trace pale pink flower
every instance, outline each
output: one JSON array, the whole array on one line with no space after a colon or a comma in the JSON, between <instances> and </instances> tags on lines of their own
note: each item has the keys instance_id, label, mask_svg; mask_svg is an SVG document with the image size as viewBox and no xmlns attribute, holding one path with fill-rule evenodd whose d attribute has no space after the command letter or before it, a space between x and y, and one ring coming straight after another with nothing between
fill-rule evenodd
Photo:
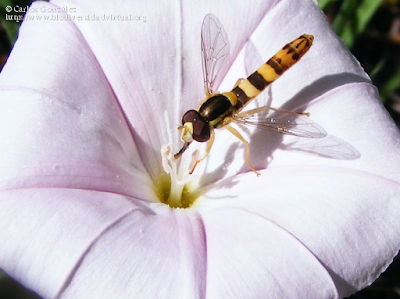
<instances>
[{"instance_id":1,"label":"pale pink flower","mask_svg":"<svg viewBox=\"0 0 400 299\"><path fill-rule=\"evenodd\" d=\"M337 298L349 295L373 282L390 263L400 247L400 177L399 132L380 102L377 91L355 59L334 34L315 1L310 0L172 3L160 1L60 1L34 2L21 29L19 39L0 77L1 100L0 125L0 267L20 282L47 298ZM230 90L237 79L245 76L245 50L249 37L265 61L285 44L304 33L315 35L314 45L301 60L264 92L273 106L307 111L331 136L328 143L303 144L295 139L249 130L246 135L251 145L253 163L262 174L257 178L244 163L244 146L226 131L219 130L210 156L194 173L189 191L196 200L190 208L174 209L160 202L159 196L166 185L160 150L171 138L174 152L182 145L177 129L182 113L197 106L204 96L200 55L200 25L207 12L218 16L229 37L233 64L219 90ZM191 155L185 153L178 175L182 178ZM123 21L118 16L132 18Z\"/></svg>"}]
</instances>

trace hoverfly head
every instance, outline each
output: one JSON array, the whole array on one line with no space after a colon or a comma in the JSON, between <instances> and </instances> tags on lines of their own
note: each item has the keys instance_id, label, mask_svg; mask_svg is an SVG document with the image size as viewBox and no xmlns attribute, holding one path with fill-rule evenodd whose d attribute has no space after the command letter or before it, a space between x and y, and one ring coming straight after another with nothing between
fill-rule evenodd
<instances>
[{"instance_id":1,"label":"hoverfly head","mask_svg":"<svg viewBox=\"0 0 400 299\"><path fill-rule=\"evenodd\" d=\"M210 138L210 127L208 122L195 110L189 110L183 115L182 120L182 125L178 129L182 130L181 136L182 140L186 142L190 142L194 140L198 142L207 142Z\"/></svg>"}]
</instances>

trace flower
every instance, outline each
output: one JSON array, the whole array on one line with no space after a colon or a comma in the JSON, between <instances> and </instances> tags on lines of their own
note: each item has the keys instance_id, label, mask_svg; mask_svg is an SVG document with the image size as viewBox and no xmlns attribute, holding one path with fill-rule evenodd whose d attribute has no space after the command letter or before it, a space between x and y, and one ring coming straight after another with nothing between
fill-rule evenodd
<instances>
[{"instance_id":1,"label":"flower","mask_svg":"<svg viewBox=\"0 0 400 299\"><path fill-rule=\"evenodd\" d=\"M399 131L378 100L377 92L360 66L334 34L315 2L310 0L240 3L220 2L184 3L181 7L157 1L145 3L95 1L69 2L61 1L35 2L22 26L19 39L0 77L1 100L0 121L0 267L25 285L47 298L280 298L337 298L346 296L370 284L388 266L400 247L399 169ZM198 106L202 93L199 29L203 18L209 11L219 17L228 34L234 61L219 90L229 90L240 75L244 76L244 50L250 36L263 59L267 59L288 42L303 33L313 34L316 41L309 52L265 92L275 107L305 110L332 136L329 144L339 142L318 156L320 144L309 145L306 150L315 154L306 156L295 141L264 133L249 134L252 162L262 175L255 177L243 160L244 146L225 131L218 130L215 143L207 160L201 163L187 189L191 207L177 209L161 202L171 180L162 167L161 147L173 139L172 151L182 146L177 128L182 112ZM355 148L361 156L357 159L330 159L322 156L346 157L344 150ZM192 158L186 152L177 171L183 171ZM164 158L172 149L164 147ZM164 110L171 128L166 126Z\"/></svg>"}]
</instances>

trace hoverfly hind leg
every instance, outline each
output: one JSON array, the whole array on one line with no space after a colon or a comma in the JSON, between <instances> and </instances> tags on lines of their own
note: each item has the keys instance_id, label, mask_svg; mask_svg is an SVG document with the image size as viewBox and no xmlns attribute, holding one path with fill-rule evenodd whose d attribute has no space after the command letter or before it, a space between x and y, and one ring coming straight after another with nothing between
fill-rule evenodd
<instances>
[{"instance_id":1,"label":"hoverfly hind leg","mask_svg":"<svg viewBox=\"0 0 400 299\"><path fill-rule=\"evenodd\" d=\"M228 125L225 125L224 127L243 143L246 147L246 162L252 171L258 176L260 175L252 164L250 160L250 148L249 144L237 130Z\"/></svg>"},{"instance_id":2,"label":"hoverfly hind leg","mask_svg":"<svg viewBox=\"0 0 400 299\"><path fill-rule=\"evenodd\" d=\"M233 88L233 89L239 85L244 79L245 78L239 78L236 82Z\"/></svg>"},{"instance_id":3,"label":"hoverfly hind leg","mask_svg":"<svg viewBox=\"0 0 400 299\"><path fill-rule=\"evenodd\" d=\"M294 114L302 115L308 117L310 116L310 113L308 112L299 112L282 109L280 109L269 107L267 107L271 110L275 112L289 113Z\"/></svg>"},{"instance_id":4,"label":"hoverfly hind leg","mask_svg":"<svg viewBox=\"0 0 400 299\"><path fill-rule=\"evenodd\" d=\"M252 116L259 113L270 110L279 113L283 113L295 115L300 115L308 117L310 116L310 113L308 112L299 112L288 110L283 109L279 109L267 106L262 106L264 107L260 107L249 110L242 112L238 113L236 116L237 119L244 118L249 117L247 116Z\"/></svg>"}]
</instances>

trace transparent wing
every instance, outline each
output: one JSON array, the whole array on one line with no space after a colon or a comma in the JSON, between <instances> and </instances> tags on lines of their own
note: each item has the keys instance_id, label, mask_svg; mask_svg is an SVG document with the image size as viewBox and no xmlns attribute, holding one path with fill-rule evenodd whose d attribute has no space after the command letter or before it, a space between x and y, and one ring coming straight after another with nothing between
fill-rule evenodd
<instances>
[{"instance_id":1,"label":"transparent wing","mask_svg":"<svg viewBox=\"0 0 400 299\"><path fill-rule=\"evenodd\" d=\"M245 67L246 75L249 76L254 72L261 66L262 66L264 62L260 54L255 45L251 39L249 39L246 44L245 49Z\"/></svg>"},{"instance_id":2,"label":"transparent wing","mask_svg":"<svg viewBox=\"0 0 400 299\"><path fill-rule=\"evenodd\" d=\"M327 135L326 131L321 126L314 122L308 117L295 112L278 110L270 107L263 107L261 108L257 108L234 116L234 121L241 124L254 126L260 129L269 130L284 134L307 138L321 138Z\"/></svg>"},{"instance_id":3,"label":"transparent wing","mask_svg":"<svg viewBox=\"0 0 400 299\"><path fill-rule=\"evenodd\" d=\"M201 33L201 40L202 60L203 74L204 86L206 94L210 95L216 92L215 88L220 84L229 67L229 45L226 33L222 25L216 16L207 13L203 21Z\"/></svg>"},{"instance_id":4,"label":"transparent wing","mask_svg":"<svg viewBox=\"0 0 400 299\"><path fill-rule=\"evenodd\" d=\"M290 148L291 150L317 155L323 157L335 159L348 160L354 160L360 158L361 156L360 152L350 144L343 140L335 136L328 135L324 138L312 139L298 139L292 142L286 144L286 148Z\"/></svg>"},{"instance_id":5,"label":"transparent wing","mask_svg":"<svg viewBox=\"0 0 400 299\"><path fill-rule=\"evenodd\" d=\"M255 45L251 39L249 39L246 44L245 49L245 65L246 75L249 76L265 63L264 62L260 54ZM258 104L258 105L265 106L270 106L272 100L272 96L269 96L269 92L266 92L264 89L264 92L262 92L258 95L256 99L255 99Z\"/></svg>"}]
</instances>

